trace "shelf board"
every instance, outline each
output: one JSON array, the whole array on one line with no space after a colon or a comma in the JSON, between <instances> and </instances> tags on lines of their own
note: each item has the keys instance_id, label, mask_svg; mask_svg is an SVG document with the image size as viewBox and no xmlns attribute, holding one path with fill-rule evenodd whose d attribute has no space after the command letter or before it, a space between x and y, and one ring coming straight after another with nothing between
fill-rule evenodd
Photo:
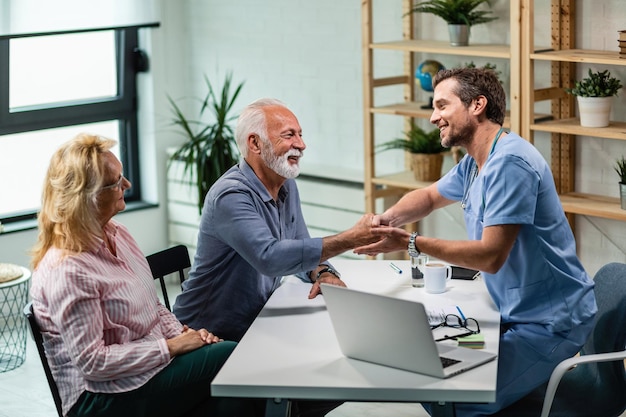
<instances>
[{"instance_id":1,"label":"shelf board","mask_svg":"<svg viewBox=\"0 0 626 417\"><path fill-rule=\"evenodd\" d=\"M469 46L451 46L448 41L409 40L403 40L401 41L371 43L369 48L376 49L382 49L417 52L467 56L490 58L510 59L511 55L509 45L493 44L473 44Z\"/></svg>"},{"instance_id":2,"label":"shelf board","mask_svg":"<svg viewBox=\"0 0 626 417\"><path fill-rule=\"evenodd\" d=\"M431 108L421 108L428 104L424 102L403 102L384 106L380 106L369 109L373 113L387 114L411 117L428 118L432 115L433 109Z\"/></svg>"},{"instance_id":3,"label":"shelf board","mask_svg":"<svg viewBox=\"0 0 626 417\"><path fill-rule=\"evenodd\" d=\"M428 182L420 181L415 180L414 175L412 171L406 171L398 173L382 176L372 178L372 183L378 185L382 185L401 189L410 190L424 188L432 184L432 182Z\"/></svg>"},{"instance_id":4,"label":"shelf board","mask_svg":"<svg viewBox=\"0 0 626 417\"><path fill-rule=\"evenodd\" d=\"M535 123L530 126L531 130L574 135L583 136L587 136L612 139L626 140L626 122L617 122L611 121L609 126L601 128L582 127L578 118L569 118L567 119L559 119L547 121L539 123Z\"/></svg>"},{"instance_id":5,"label":"shelf board","mask_svg":"<svg viewBox=\"0 0 626 417\"><path fill-rule=\"evenodd\" d=\"M570 213L623 221L626 221L626 210L621 209L620 199L589 194L577 193L562 194L560 197L563 208L566 213Z\"/></svg>"},{"instance_id":6,"label":"shelf board","mask_svg":"<svg viewBox=\"0 0 626 417\"><path fill-rule=\"evenodd\" d=\"M626 58L619 58L619 51L613 51L588 50L578 49L568 49L566 50L556 50L532 53L530 54L530 58L536 60L568 62L598 64L613 65L621 65L626 66Z\"/></svg>"},{"instance_id":7,"label":"shelf board","mask_svg":"<svg viewBox=\"0 0 626 417\"><path fill-rule=\"evenodd\" d=\"M375 107L370 109L370 112L374 113L394 115L417 118L423 118L428 119L432 116L433 108L421 108L427 103L423 102L402 102L404 103L399 103ZM509 113L508 110L504 122L504 127L510 127L510 120Z\"/></svg>"}]
</instances>

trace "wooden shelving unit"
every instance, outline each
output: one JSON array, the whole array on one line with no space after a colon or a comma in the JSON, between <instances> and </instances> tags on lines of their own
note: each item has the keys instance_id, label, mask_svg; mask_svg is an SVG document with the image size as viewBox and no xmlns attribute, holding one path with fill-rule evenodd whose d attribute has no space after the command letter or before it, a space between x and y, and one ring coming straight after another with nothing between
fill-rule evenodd
<instances>
[{"instance_id":1,"label":"wooden shelving unit","mask_svg":"<svg viewBox=\"0 0 626 417\"><path fill-rule=\"evenodd\" d=\"M576 67L580 64L610 66L626 66L626 59L620 59L617 51L578 49L574 44L576 5L575 0L543 0L549 1L551 12L551 32L552 46L547 50L536 50L534 39L535 0L522 0L522 78L522 85L525 92L522 101L522 135L532 141L534 132L551 132L552 151L551 166L564 210L569 215L570 225L574 228L574 214L626 221L626 210L621 209L619 199L599 195L576 193L575 177L576 164L575 155L575 136L588 136L598 140L626 140L626 122L611 121L610 126L603 128L586 128L580 126L579 119L575 117L575 106L574 97L564 94L564 88L573 86L576 79ZM544 61L551 62L552 79L550 88L535 89L534 66L536 61ZM534 123L529 115L533 114L536 102L550 100L553 120Z\"/></svg>"},{"instance_id":2,"label":"wooden shelving unit","mask_svg":"<svg viewBox=\"0 0 626 417\"><path fill-rule=\"evenodd\" d=\"M364 122L365 176L364 180L366 211L375 211L376 199L394 196L400 196L413 189L425 187L431 183L414 181L412 173L406 168L389 175L377 175L375 160L375 115L392 115L403 117L407 128L412 119L428 119L433 111L421 107L426 103L416 102L414 82L415 56L429 54L457 56L506 59L510 61L510 106L505 125L533 143L535 131L550 133L551 149L550 163L563 208L573 229L576 214L626 222L626 210L622 210L618 198L576 192L575 176L576 168L576 137L585 136L597 140L626 140L626 122L613 120L607 128L589 128L581 127L575 111L575 98L565 93L564 88L574 86L578 66L590 65L626 67L626 59L620 59L617 51L580 49L575 46L576 24L576 0L510 0L510 45L472 44L467 47L451 47L448 42L414 38L414 14L408 13L412 2L408 0L393 0L402 3L402 17L403 39L383 42L373 42L373 0L362 0L363 33ZM404 65L396 75L379 78L374 77L374 52L378 50L396 51L404 56ZM535 2L541 2L542 9L550 7L550 45L535 45ZM378 105L374 101L374 93L377 88L393 85L403 87L403 95L393 104ZM535 64L539 62L550 62L550 88L535 88ZM542 101L550 101L550 114L537 114L535 106Z\"/></svg>"},{"instance_id":3,"label":"wooden shelving unit","mask_svg":"<svg viewBox=\"0 0 626 417\"><path fill-rule=\"evenodd\" d=\"M520 94L521 79L520 74L521 39L520 34L521 0L511 0L509 22L511 44L480 44L478 39L470 39L470 46L462 47L451 46L449 42L414 38L414 14L410 13L412 0L377 0L389 3L389 7L400 7L397 2L401 2L402 12L402 21L397 23L402 26L403 38L394 41L374 42L373 29L373 0L362 0L362 22L364 97L364 140L365 168L364 183L367 212L374 212L377 198L400 196L413 189L424 187L431 183L417 182L410 171L406 168L396 174L380 176L376 173L374 125L376 114L396 115L405 118L405 124L408 128L412 118L429 119L433 110L421 108L426 103L414 102L415 92L414 82L415 54L431 54L455 56L505 59L510 63L510 90L508 94L510 106L505 125L515 131L520 132L521 111ZM398 69L397 75L380 78L374 78L374 52L378 50L396 51L402 55L404 63L403 67ZM394 86L403 86L403 96L398 98L395 104L378 105L374 102L375 88Z\"/></svg>"}]
</instances>

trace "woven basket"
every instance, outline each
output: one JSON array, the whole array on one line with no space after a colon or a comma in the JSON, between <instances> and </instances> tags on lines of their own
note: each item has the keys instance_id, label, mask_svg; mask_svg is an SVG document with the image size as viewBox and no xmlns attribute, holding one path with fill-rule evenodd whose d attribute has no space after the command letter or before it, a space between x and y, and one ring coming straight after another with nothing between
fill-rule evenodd
<instances>
[{"instance_id":1,"label":"woven basket","mask_svg":"<svg viewBox=\"0 0 626 417\"><path fill-rule=\"evenodd\" d=\"M411 168L417 181L437 181L441 176L443 161L443 153L437 154L412 154L411 164Z\"/></svg>"}]
</instances>

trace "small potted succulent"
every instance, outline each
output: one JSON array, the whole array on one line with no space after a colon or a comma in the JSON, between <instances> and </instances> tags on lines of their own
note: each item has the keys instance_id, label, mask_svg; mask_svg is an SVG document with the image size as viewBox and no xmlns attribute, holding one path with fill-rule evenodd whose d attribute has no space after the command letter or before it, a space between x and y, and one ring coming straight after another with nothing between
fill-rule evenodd
<instances>
[{"instance_id":1,"label":"small potted succulent","mask_svg":"<svg viewBox=\"0 0 626 417\"><path fill-rule=\"evenodd\" d=\"M626 160L623 155L620 159L617 159L616 164L614 168L617 173L619 177L620 196L621 208L626 210Z\"/></svg>"},{"instance_id":2,"label":"small potted succulent","mask_svg":"<svg viewBox=\"0 0 626 417\"><path fill-rule=\"evenodd\" d=\"M621 81L617 78L611 76L609 70L599 71L593 71L589 68L588 77L576 82L573 88L566 88L565 91L577 97L580 117L580 125L586 127L605 127L609 125L609 120L613 96L616 96L622 87Z\"/></svg>"},{"instance_id":3,"label":"small potted succulent","mask_svg":"<svg viewBox=\"0 0 626 417\"><path fill-rule=\"evenodd\" d=\"M439 129L436 128L430 131L425 130L413 123L411 129L405 133L405 138L397 138L379 145L379 151L383 151L393 149L401 149L410 153L412 157L411 167L414 173L415 179L419 181L437 181L441 176L441 171L443 163L443 155L447 150L441 143Z\"/></svg>"},{"instance_id":4,"label":"small potted succulent","mask_svg":"<svg viewBox=\"0 0 626 417\"><path fill-rule=\"evenodd\" d=\"M447 22L450 36L450 43L454 46L467 46L469 42L470 26L489 22L497 19L498 17L492 14L491 10L474 10L481 5L486 4L490 6L492 0L428 0L416 4L412 7L411 12L418 13L428 13L433 14L441 18Z\"/></svg>"}]
</instances>

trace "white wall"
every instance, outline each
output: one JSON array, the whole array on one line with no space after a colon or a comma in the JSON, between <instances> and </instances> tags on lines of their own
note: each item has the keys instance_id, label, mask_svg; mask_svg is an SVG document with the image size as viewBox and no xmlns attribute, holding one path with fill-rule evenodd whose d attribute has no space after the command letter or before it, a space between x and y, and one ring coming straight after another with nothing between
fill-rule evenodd
<instances>
[{"instance_id":1,"label":"white wall","mask_svg":"<svg viewBox=\"0 0 626 417\"><path fill-rule=\"evenodd\" d=\"M203 73L220 86L226 72L232 70L236 81L246 81L241 96L235 107L239 110L250 101L265 96L274 96L286 102L299 117L308 146L302 164L305 171L307 166L326 166L331 174L336 167L363 172L362 124L361 3L355 0L274 0L262 2L255 0L222 1L218 0L156 0L162 19L161 28L150 30L147 35L153 42L150 52L152 70L139 81L146 90L142 95L141 110L147 118L142 127L142 156L148 160L145 167L151 201L160 202L159 208L137 213L119 214L118 219L128 225L146 253L166 246L165 171L166 160L165 149L181 141L168 125L169 112L165 94L177 98L204 94ZM578 216L577 235L581 259L591 274L603 264L612 261L626 262L626 223ZM577 157L584 165L578 168L580 191L600 189L610 195L617 196L617 186L609 165L613 157L626 152L623 141L588 141L582 137ZM586 12L591 18L578 18L578 25L592 35L577 39L580 46L608 48L614 45L615 31L624 28L622 0L603 1L601 5L578 0L580 17ZM0 235L0 261L28 264L26 252L36 238L36 231ZM464 234L459 211L452 209L424 223L424 231L430 235L453 238ZM399 27L386 22L398 22L399 16L394 0L378 0L375 13L381 21L379 33L388 39L398 39ZM614 112L617 119L624 120L626 93L622 93L617 101L618 107ZM379 159L391 169L403 161L390 155ZM376 68L380 73L391 72L397 58L389 55L386 66ZM495 0L495 10L504 16L508 1ZM445 33L442 22L431 19L432 32ZM401 131L402 126L392 119L383 129ZM547 154L551 147L539 138L538 147ZM478 26L472 36L491 36ZM622 67L615 71L626 83L626 73Z\"/></svg>"}]
</instances>

